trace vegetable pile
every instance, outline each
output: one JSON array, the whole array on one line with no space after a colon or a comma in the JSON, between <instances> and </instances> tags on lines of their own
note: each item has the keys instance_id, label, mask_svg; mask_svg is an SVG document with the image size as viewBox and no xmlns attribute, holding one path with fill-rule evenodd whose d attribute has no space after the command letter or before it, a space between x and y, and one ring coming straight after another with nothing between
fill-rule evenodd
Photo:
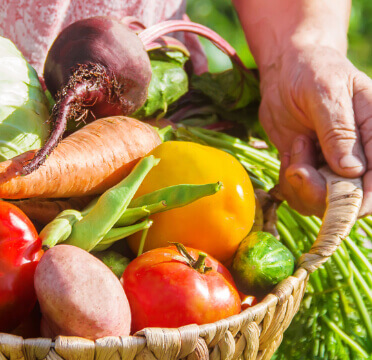
<instances>
[{"instance_id":1,"label":"vegetable pile","mask_svg":"<svg viewBox=\"0 0 372 360\"><path fill-rule=\"evenodd\" d=\"M278 181L279 163L276 153L257 121L259 86L256 74L245 67L229 44L209 29L188 21L169 21L147 28L130 17L120 21L102 16L78 21L61 32L50 49L44 68L45 83L55 102L50 115L52 130L46 141L47 104L36 74L10 42L4 39L9 54L19 59L7 74L11 81L24 83L14 98L0 97L0 121L21 133L3 141L13 152L0 150L3 160L0 164L0 251L0 282L0 331L29 336L20 329L35 305L32 336L56 337L61 334L95 339L105 336L127 336L147 327L177 327L193 323L205 324L232 316L257 303L281 281L293 273L296 259L310 248L322 222L314 217L304 217L268 194ZM350 359L367 358L372 352L372 264L367 239L372 237L372 221L370 217L358 221L350 235L327 263L311 276L304 302L276 355L278 359ZM165 34L187 30L207 38L232 58L233 69L217 74L193 75L188 51L181 42Z\"/></svg>"}]
</instances>

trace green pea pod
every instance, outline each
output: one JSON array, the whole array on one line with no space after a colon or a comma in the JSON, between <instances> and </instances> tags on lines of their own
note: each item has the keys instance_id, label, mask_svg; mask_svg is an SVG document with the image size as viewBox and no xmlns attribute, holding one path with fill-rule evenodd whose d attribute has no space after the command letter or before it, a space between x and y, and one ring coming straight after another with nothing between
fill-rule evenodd
<instances>
[{"instance_id":1,"label":"green pea pod","mask_svg":"<svg viewBox=\"0 0 372 360\"><path fill-rule=\"evenodd\" d=\"M66 210L60 213L55 219L45 226L40 235L42 242L43 249L46 250L54 246L67 240L67 238L72 234L72 228L76 222L81 220L94 206L89 205L89 211L85 209L82 213L76 210ZM151 214L160 211L166 207L166 203L162 200L161 202L136 208L127 208L122 216L115 225L118 230L135 223L138 221L147 217ZM116 232L111 229L106 235L99 245L93 249L101 252L104 248L107 248L112 245L112 241L109 246L102 246L102 250L100 246L102 242ZM117 238L117 240L126 237L122 236ZM94 204L97 204L98 197L96 200ZM132 235L130 234L125 236Z\"/></svg>"},{"instance_id":2,"label":"green pea pod","mask_svg":"<svg viewBox=\"0 0 372 360\"><path fill-rule=\"evenodd\" d=\"M160 160L151 155L140 160L140 161L128 176L118 184L111 188L101 195L95 205L85 217L74 225L71 234L65 243L79 247L88 251L91 251L104 237L115 224L125 211L130 202L144 178L148 173Z\"/></svg>"},{"instance_id":3,"label":"green pea pod","mask_svg":"<svg viewBox=\"0 0 372 360\"><path fill-rule=\"evenodd\" d=\"M43 228L39 235L42 242L42 246L44 250L46 250L66 240L70 235L72 231L72 228L76 222L80 221L83 217L79 211L71 209L68 209L63 211L52 221Z\"/></svg>"},{"instance_id":4,"label":"green pea pod","mask_svg":"<svg viewBox=\"0 0 372 360\"><path fill-rule=\"evenodd\" d=\"M148 219L147 219L142 222L134 225L124 227L116 228L112 228L99 243L94 247L93 251L103 251L109 248L115 242L133 234L139 231L145 230L151 227L153 221Z\"/></svg>"},{"instance_id":5,"label":"green pea pod","mask_svg":"<svg viewBox=\"0 0 372 360\"><path fill-rule=\"evenodd\" d=\"M121 227L130 225L154 213L166 210L167 209L167 205L165 201L160 201L160 202L152 204L139 207L131 208L127 208L121 217L114 226L116 227Z\"/></svg>"},{"instance_id":6,"label":"green pea pod","mask_svg":"<svg viewBox=\"0 0 372 360\"><path fill-rule=\"evenodd\" d=\"M184 184L171 186L164 188L155 191L132 200L120 219L116 222L115 227L128 225L133 223L146 216L184 206L206 196L212 195L219 191L223 185L221 182L199 185Z\"/></svg>"},{"instance_id":7,"label":"green pea pod","mask_svg":"<svg viewBox=\"0 0 372 360\"><path fill-rule=\"evenodd\" d=\"M159 211L158 212L168 210L186 205L206 196L212 195L219 191L224 185L220 182L215 183L205 184L200 185L188 184L183 184L166 187L144 195L132 200L129 205L129 208L134 208L143 206L147 204L153 204L161 201L165 201L167 206Z\"/></svg>"},{"instance_id":8,"label":"green pea pod","mask_svg":"<svg viewBox=\"0 0 372 360\"><path fill-rule=\"evenodd\" d=\"M99 198L100 197L97 197L93 199L81 212L83 217L85 217L93 208L97 203Z\"/></svg>"}]
</instances>

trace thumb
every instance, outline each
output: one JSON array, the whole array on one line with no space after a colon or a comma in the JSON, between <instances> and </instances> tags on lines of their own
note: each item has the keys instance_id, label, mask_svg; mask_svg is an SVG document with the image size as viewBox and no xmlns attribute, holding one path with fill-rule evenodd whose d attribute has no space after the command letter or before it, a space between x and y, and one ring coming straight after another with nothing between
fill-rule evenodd
<instances>
[{"instance_id":1,"label":"thumb","mask_svg":"<svg viewBox=\"0 0 372 360\"><path fill-rule=\"evenodd\" d=\"M345 82L334 81L333 85L327 87L327 89L317 93L318 100L313 103L310 114L313 120L323 154L328 164L334 172L341 176L348 177L354 177L361 176L365 170L366 163L358 129L354 118L353 103L352 98Z\"/></svg>"}]
</instances>

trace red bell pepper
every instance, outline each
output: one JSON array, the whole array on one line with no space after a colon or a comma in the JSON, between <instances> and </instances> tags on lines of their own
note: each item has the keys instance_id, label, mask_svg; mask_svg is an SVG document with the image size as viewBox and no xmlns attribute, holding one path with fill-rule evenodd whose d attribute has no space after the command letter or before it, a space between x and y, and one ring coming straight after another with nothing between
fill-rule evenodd
<instances>
[{"instance_id":1,"label":"red bell pepper","mask_svg":"<svg viewBox=\"0 0 372 360\"><path fill-rule=\"evenodd\" d=\"M17 326L30 313L36 302L36 296L34 288L34 273L39 260L43 253L41 246L41 241L34 226L27 216L17 207L0 200L0 332L8 332Z\"/></svg>"}]
</instances>

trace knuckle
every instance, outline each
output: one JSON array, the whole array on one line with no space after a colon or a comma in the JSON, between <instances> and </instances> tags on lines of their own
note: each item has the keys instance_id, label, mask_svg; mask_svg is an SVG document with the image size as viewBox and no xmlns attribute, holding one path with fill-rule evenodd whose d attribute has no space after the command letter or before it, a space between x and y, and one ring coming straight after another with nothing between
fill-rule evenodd
<instances>
[{"instance_id":1,"label":"knuckle","mask_svg":"<svg viewBox=\"0 0 372 360\"><path fill-rule=\"evenodd\" d=\"M370 91L372 87L372 79L366 74L365 73L358 70L353 80L354 80L353 84L355 89L354 94L356 94L360 91Z\"/></svg>"},{"instance_id":2,"label":"knuckle","mask_svg":"<svg viewBox=\"0 0 372 360\"><path fill-rule=\"evenodd\" d=\"M349 97L351 99L353 92L353 82L354 76L353 72L349 71L345 71L344 67L335 65L331 70L327 69L326 71L314 72L312 75L312 79L309 79L313 85L307 89L312 92L320 103L326 102L330 100L333 102L339 102L342 104L344 97Z\"/></svg>"},{"instance_id":3,"label":"knuckle","mask_svg":"<svg viewBox=\"0 0 372 360\"><path fill-rule=\"evenodd\" d=\"M354 127L348 127L340 125L335 124L330 128L325 131L323 135L323 141L326 143L334 145L335 144L339 144L340 146L349 144L351 142L355 143L358 139L358 137Z\"/></svg>"},{"instance_id":4,"label":"knuckle","mask_svg":"<svg viewBox=\"0 0 372 360\"><path fill-rule=\"evenodd\" d=\"M348 85L343 80L337 79L328 79L326 83L319 82L315 85L315 89L317 94L318 103L324 105L328 107L332 106L338 109L341 109L345 107L345 100L351 99L351 94Z\"/></svg>"}]
</instances>

